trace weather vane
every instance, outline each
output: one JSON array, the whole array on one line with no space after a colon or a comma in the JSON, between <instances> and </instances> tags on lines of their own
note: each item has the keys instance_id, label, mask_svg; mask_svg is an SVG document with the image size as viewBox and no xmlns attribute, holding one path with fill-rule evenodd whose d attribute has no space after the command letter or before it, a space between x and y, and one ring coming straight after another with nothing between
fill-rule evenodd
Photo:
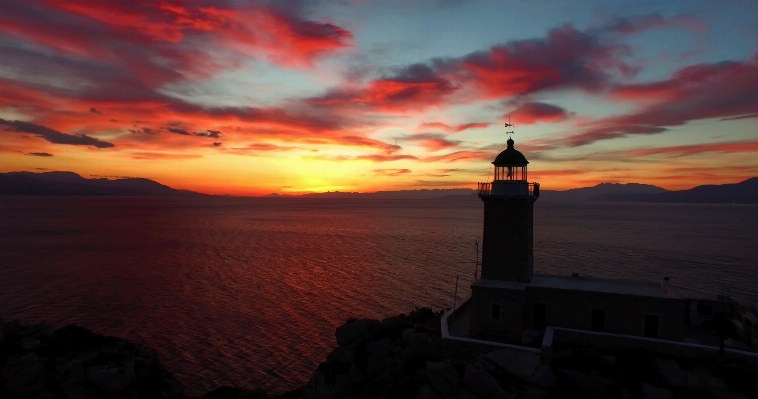
<instances>
[{"instance_id":1,"label":"weather vane","mask_svg":"<svg viewBox=\"0 0 758 399\"><path fill-rule=\"evenodd\" d=\"M511 127L515 127L515 125L510 123L510 113L509 115L509 121L505 123L505 126L506 128ZM506 134L511 135L516 133L513 131L507 131Z\"/></svg>"}]
</instances>

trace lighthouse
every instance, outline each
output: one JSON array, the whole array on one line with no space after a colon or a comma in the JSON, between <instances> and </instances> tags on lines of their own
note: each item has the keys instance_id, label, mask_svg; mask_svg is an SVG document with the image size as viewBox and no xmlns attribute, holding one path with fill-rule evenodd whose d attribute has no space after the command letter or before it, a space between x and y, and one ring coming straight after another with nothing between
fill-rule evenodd
<instances>
[{"instance_id":1,"label":"lighthouse","mask_svg":"<svg viewBox=\"0 0 758 399\"><path fill-rule=\"evenodd\" d=\"M481 275L471 286L471 296L452 310L456 315L448 331L463 337L501 342L518 343L538 336L549 327L561 328L675 340L683 340L686 320L687 299L682 297L664 280L663 284L640 280L613 279L585 276L574 273L557 274L533 273L533 210L540 193L540 184L528 181L528 160L515 146L513 139L508 139L506 148L493 161L493 179L489 182L478 183L478 195L484 205L482 246Z\"/></svg>"},{"instance_id":2,"label":"lighthouse","mask_svg":"<svg viewBox=\"0 0 758 399\"><path fill-rule=\"evenodd\" d=\"M514 148L514 140L508 139L506 148L491 162L494 166L493 182L478 183L478 194L484 205L483 251L482 256L482 279L527 283L531 282L533 274L533 206L539 195L539 183L528 182L527 166L529 162L523 154Z\"/></svg>"}]
</instances>

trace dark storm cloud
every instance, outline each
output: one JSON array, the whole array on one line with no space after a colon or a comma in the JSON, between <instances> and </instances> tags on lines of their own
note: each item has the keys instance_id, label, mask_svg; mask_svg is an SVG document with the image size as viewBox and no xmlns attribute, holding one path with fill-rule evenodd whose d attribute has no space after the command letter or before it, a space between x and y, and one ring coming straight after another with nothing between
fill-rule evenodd
<instances>
[{"instance_id":1,"label":"dark storm cloud","mask_svg":"<svg viewBox=\"0 0 758 399\"><path fill-rule=\"evenodd\" d=\"M168 127L167 130L173 133L184 135L190 135L190 133L188 131L181 129L170 127Z\"/></svg>"},{"instance_id":2,"label":"dark storm cloud","mask_svg":"<svg viewBox=\"0 0 758 399\"><path fill-rule=\"evenodd\" d=\"M45 152L32 152L30 153L25 154L27 155L44 157L49 157L53 156L53 154Z\"/></svg>"},{"instance_id":3,"label":"dark storm cloud","mask_svg":"<svg viewBox=\"0 0 758 399\"><path fill-rule=\"evenodd\" d=\"M10 128L5 131L21 132L33 134L50 142L55 144L76 145L90 145L99 148L105 148L114 147L113 144L82 134L67 134L39 125L27 122L17 121L8 121L0 118L0 125L5 125Z\"/></svg>"}]
</instances>

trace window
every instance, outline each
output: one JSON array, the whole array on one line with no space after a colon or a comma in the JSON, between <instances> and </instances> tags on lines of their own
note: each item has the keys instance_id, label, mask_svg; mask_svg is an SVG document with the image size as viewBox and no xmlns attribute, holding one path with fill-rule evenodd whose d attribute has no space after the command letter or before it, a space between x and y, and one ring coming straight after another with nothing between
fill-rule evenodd
<instances>
[{"instance_id":1,"label":"window","mask_svg":"<svg viewBox=\"0 0 758 399\"><path fill-rule=\"evenodd\" d=\"M539 303L533 303L533 329L539 331L544 331L546 326L546 305Z\"/></svg>"},{"instance_id":2,"label":"window","mask_svg":"<svg viewBox=\"0 0 758 399\"><path fill-rule=\"evenodd\" d=\"M697 314L699 315L708 316L712 315L713 311L713 309L712 305L708 304L697 304Z\"/></svg>"},{"instance_id":3,"label":"window","mask_svg":"<svg viewBox=\"0 0 758 399\"><path fill-rule=\"evenodd\" d=\"M591 330L597 332L605 332L605 310L601 309L592 309Z\"/></svg>"},{"instance_id":4,"label":"window","mask_svg":"<svg viewBox=\"0 0 758 399\"><path fill-rule=\"evenodd\" d=\"M499 320L500 319L501 309L500 305L498 304L492 304L491 307L491 318L497 320Z\"/></svg>"},{"instance_id":5,"label":"window","mask_svg":"<svg viewBox=\"0 0 758 399\"><path fill-rule=\"evenodd\" d=\"M658 316L652 315L645 315L644 320L644 336L648 338L658 338L659 321Z\"/></svg>"}]
</instances>

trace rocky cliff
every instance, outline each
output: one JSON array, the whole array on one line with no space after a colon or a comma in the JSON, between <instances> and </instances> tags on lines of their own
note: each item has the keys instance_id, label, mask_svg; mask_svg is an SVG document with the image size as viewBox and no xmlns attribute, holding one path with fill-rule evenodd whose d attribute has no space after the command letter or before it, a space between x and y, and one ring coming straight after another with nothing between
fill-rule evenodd
<instances>
[{"instance_id":1,"label":"rocky cliff","mask_svg":"<svg viewBox=\"0 0 758 399\"><path fill-rule=\"evenodd\" d=\"M71 326L56 330L43 324L27 325L18 321L6 322L0 321L0 399L22 399L72 398L82 399L107 398L140 398L185 399L182 384L172 376L159 361L157 355L153 350L118 338L99 335L81 327ZM260 390L253 391L226 387L222 387L204 395L202 399L262 399L267 397L266 393ZM283 399L300 397L299 390L278 398Z\"/></svg>"},{"instance_id":2,"label":"rocky cliff","mask_svg":"<svg viewBox=\"0 0 758 399\"><path fill-rule=\"evenodd\" d=\"M277 399L373 398L468 399L551 398L670 398L735 399L758 398L758 365L737 359L690 359L674 358L635 349L599 350L595 348L555 344L550 365L510 349L488 347L441 340L439 328L440 313L426 308L383 320L350 320L335 331L338 346L317 369L302 390L291 391ZM151 398L184 399L182 386L160 363L154 351L120 339L98 335L80 327L71 326L56 330L44 325L29 326L16 321L7 323L0 322L0 398ZM269 397L262 391L222 387L204 395L202 399L261 399Z\"/></svg>"},{"instance_id":3,"label":"rocky cliff","mask_svg":"<svg viewBox=\"0 0 758 399\"><path fill-rule=\"evenodd\" d=\"M383 320L353 320L338 328L336 334L339 345L318 368L303 390L303 399L377 398L462 399L555 398L661 398L698 398L737 399L758 398L758 367L755 363L734 359L728 360L712 358L691 359L675 358L638 349L599 350L595 348L555 343L550 365L533 356L525 356L524 352L506 348L498 349L442 340L439 333L439 314L427 309L418 309L412 313Z\"/></svg>"}]
</instances>

